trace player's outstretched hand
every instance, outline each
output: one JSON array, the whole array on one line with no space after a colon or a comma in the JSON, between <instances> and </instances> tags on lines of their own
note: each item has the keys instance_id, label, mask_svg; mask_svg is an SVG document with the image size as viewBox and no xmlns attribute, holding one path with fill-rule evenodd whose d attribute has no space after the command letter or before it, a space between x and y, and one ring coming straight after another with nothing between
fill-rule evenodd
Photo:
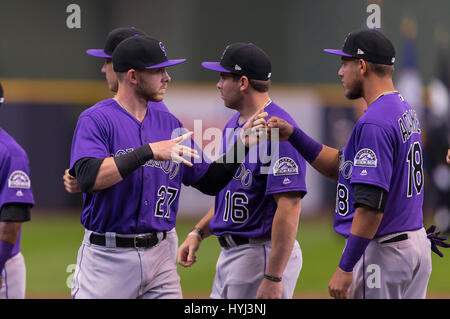
<instances>
[{"instance_id":1,"label":"player's outstretched hand","mask_svg":"<svg viewBox=\"0 0 450 319\"><path fill-rule=\"evenodd\" d=\"M275 139L277 135L279 141L287 141L293 132L294 128L291 124L284 120L280 118L273 116L267 121L268 133L268 138L272 140L272 134ZM274 129L278 129L277 131Z\"/></svg>"},{"instance_id":2,"label":"player's outstretched hand","mask_svg":"<svg viewBox=\"0 0 450 319\"><path fill-rule=\"evenodd\" d=\"M202 240L199 234L195 232L190 232L185 240L178 249L177 254L178 263L184 267L190 267L196 262L196 258L195 254L199 248L200 244Z\"/></svg>"},{"instance_id":3,"label":"player's outstretched hand","mask_svg":"<svg viewBox=\"0 0 450 319\"><path fill-rule=\"evenodd\" d=\"M193 164L185 158L199 158L197 151L189 147L184 145L179 144L192 136L193 132L188 132L176 138L170 140L166 140L153 143L149 143L153 153L153 159L159 161L167 161L171 160L182 163L188 166L193 166Z\"/></svg>"},{"instance_id":4,"label":"player's outstretched hand","mask_svg":"<svg viewBox=\"0 0 450 319\"><path fill-rule=\"evenodd\" d=\"M242 140L246 147L254 146L263 141L267 139L267 128L265 119L268 115L268 113L264 111L264 107L255 113L246 123L243 127L240 133L241 140Z\"/></svg>"},{"instance_id":5,"label":"player's outstretched hand","mask_svg":"<svg viewBox=\"0 0 450 319\"><path fill-rule=\"evenodd\" d=\"M71 194L73 194L80 193L81 191L78 185L76 178L70 175L68 168L67 170L66 168L65 173L63 176L64 186L67 192Z\"/></svg>"},{"instance_id":6,"label":"player's outstretched hand","mask_svg":"<svg viewBox=\"0 0 450 319\"><path fill-rule=\"evenodd\" d=\"M348 296L348 289L352 282L353 276L353 272L346 272L342 270L338 267L336 271L332 277L328 285L329 292L330 296L336 299L346 299Z\"/></svg>"},{"instance_id":7,"label":"player's outstretched hand","mask_svg":"<svg viewBox=\"0 0 450 319\"><path fill-rule=\"evenodd\" d=\"M447 164L449 164L450 166L450 149L448 149L448 154L447 152L446 160Z\"/></svg>"}]
</instances>

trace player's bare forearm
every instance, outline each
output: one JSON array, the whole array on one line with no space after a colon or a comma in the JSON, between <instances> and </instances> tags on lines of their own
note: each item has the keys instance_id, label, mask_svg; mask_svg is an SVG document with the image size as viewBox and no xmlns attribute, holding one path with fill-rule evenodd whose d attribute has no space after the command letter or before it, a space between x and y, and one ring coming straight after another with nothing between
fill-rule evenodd
<instances>
[{"instance_id":1,"label":"player's bare forearm","mask_svg":"<svg viewBox=\"0 0 450 319\"><path fill-rule=\"evenodd\" d=\"M122 177L120 174L113 157L109 157L104 159L101 165L97 175L93 189L95 191L105 189L114 185L122 181Z\"/></svg>"},{"instance_id":2,"label":"player's bare forearm","mask_svg":"<svg viewBox=\"0 0 450 319\"><path fill-rule=\"evenodd\" d=\"M15 244L18 238L21 226L21 223L17 222L0 222L0 241L4 241L9 243L11 244Z\"/></svg>"},{"instance_id":3,"label":"player's bare forearm","mask_svg":"<svg viewBox=\"0 0 450 319\"><path fill-rule=\"evenodd\" d=\"M289 192L291 193L275 194L274 198L277 203L277 207L272 226L272 246L266 269L266 274L275 277L282 277L283 274L292 252L297 233L299 219L301 208L300 194L297 192ZM264 278L257 292L257 298L281 298L282 286L283 282L273 282Z\"/></svg>"},{"instance_id":4,"label":"player's bare forearm","mask_svg":"<svg viewBox=\"0 0 450 319\"><path fill-rule=\"evenodd\" d=\"M214 216L215 211L215 207L214 204L213 204L206 214L195 226L195 228L199 228L203 230L204 236L203 238L205 238L211 235L210 229L209 227L210 223Z\"/></svg>"},{"instance_id":5,"label":"player's bare forearm","mask_svg":"<svg viewBox=\"0 0 450 319\"><path fill-rule=\"evenodd\" d=\"M351 228L351 234L370 239L374 238L383 217L383 213L382 212L367 206L359 206L355 211L355 212Z\"/></svg>"},{"instance_id":6,"label":"player's bare forearm","mask_svg":"<svg viewBox=\"0 0 450 319\"><path fill-rule=\"evenodd\" d=\"M336 181L338 180L339 166L340 166L339 151L336 149L324 145L321 151L314 161L310 163L312 167L316 169L319 172L326 177Z\"/></svg>"}]
</instances>

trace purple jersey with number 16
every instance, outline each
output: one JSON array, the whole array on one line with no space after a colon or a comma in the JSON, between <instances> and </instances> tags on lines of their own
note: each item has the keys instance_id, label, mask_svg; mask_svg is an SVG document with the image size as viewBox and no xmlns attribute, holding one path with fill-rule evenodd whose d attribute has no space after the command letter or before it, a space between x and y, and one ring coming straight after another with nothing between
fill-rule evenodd
<instances>
[{"instance_id":1,"label":"purple jersey with number 16","mask_svg":"<svg viewBox=\"0 0 450 319\"><path fill-rule=\"evenodd\" d=\"M204 174L209 167L205 160L190 167L171 161L164 162L151 160L144 165L127 176L120 182L106 189L92 193L83 194L83 206L81 221L85 228L98 233L113 232L121 234L133 234L157 231L166 231L174 229L181 183L188 185L195 184ZM125 110L113 99L108 99L98 103L81 114L76 127L72 144L70 167L72 172L75 163L80 159L90 157L100 159L113 156L120 156L136 149L145 144L175 138L183 133L182 124L172 114L149 107L146 115L142 123Z\"/></svg>"},{"instance_id":2,"label":"purple jersey with number 16","mask_svg":"<svg viewBox=\"0 0 450 319\"><path fill-rule=\"evenodd\" d=\"M270 238L273 220L277 207L273 194L289 192L307 192L305 180L306 176L306 163L304 159L288 141L277 143L279 154L274 154L276 147L269 142L252 147L231 182L216 196L215 205L215 214L210 224L211 232L218 236L225 234L235 234L249 238ZM237 134L231 134L244 125L239 125L238 121L240 113L236 113L227 123L223 132L222 149L223 153L233 145ZM270 116L277 116L296 126L295 122L287 112L273 102L264 109ZM263 155L271 155L271 162L268 157Z\"/></svg>"},{"instance_id":3,"label":"purple jersey with number 16","mask_svg":"<svg viewBox=\"0 0 450 319\"><path fill-rule=\"evenodd\" d=\"M349 236L355 210L353 200L353 184L358 183L373 185L381 188L388 192L383 217L375 237L403 231L417 230L423 227L423 215L422 211L424 178L420 125L415 111L398 92L391 92L381 96L371 104L356 124L349 140L343 149L340 161L340 168L338 181L334 227L337 233L345 236Z\"/></svg>"}]
</instances>

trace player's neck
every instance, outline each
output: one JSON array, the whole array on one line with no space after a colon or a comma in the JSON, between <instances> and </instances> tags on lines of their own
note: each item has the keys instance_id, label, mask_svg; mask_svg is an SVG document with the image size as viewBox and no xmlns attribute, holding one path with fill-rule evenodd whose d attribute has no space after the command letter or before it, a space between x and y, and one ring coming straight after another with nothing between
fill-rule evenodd
<instances>
[{"instance_id":1,"label":"player's neck","mask_svg":"<svg viewBox=\"0 0 450 319\"><path fill-rule=\"evenodd\" d=\"M267 106L271 101L268 92L264 92L266 93L261 93L249 95L244 100L240 109L239 110L240 115L239 120L239 124L243 124L255 113L260 109Z\"/></svg>"},{"instance_id":2,"label":"player's neck","mask_svg":"<svg viewBox=\"0 0 450 319\"><path fill-rule=\"evenodd\" d=\"M119 89L117 93L114 97L116 101L120 106L134 117L140 122L142 122L146 115L147 111L147 101L144 99L139 97L134 94L129 94Z\"/></svg>"},{"instance_id":3,"label":"player's neck","mask_svg":"<svg viewBox=\"0 0 450 319\"><path fill-rule=\"evenodd\" d=\"M371 104L382 95L386 93L396 91L391 77L384 77L382 78L373 78L369 81L365 81L364 94L363 98L364 98L368 106Z\"/></svg>"}]
</instances>

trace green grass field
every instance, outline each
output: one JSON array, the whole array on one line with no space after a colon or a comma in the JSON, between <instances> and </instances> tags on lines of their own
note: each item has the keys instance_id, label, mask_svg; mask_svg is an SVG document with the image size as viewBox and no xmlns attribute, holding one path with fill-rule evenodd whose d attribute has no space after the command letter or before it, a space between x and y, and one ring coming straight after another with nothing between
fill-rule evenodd
<instances>
[{"instance_id":1,"label":"green grass field","mask_svg":"<svg viewBox=\"0 0 450 319\"><path fill-rule=\"evenodd\" d=\"M27 269L27 298L70 298L70 290L67 285L73 272L77 254L84 232L77 215L53 215L34 214L32 221L24 224L22 235L22 251L25 258ZM301 219L298 236L303 255L303 265L297 285L295 294L295 298L328 298L327 284L337 265L343 248L344 242L342 238L334 233L331 220L315 220ZM220 249L216 239L212 237L203 242L197 255L197 263L191 268L178 267L184 296L188 298L208 298L215 272L215 265ZM441 258L433 253L433 272L429 283L428 296L434 298L450 298L450 249L443 252L446 257ZM179 236L180 244L196 221L180 219L176 228Z\"/></svg>"}]
</instances>

